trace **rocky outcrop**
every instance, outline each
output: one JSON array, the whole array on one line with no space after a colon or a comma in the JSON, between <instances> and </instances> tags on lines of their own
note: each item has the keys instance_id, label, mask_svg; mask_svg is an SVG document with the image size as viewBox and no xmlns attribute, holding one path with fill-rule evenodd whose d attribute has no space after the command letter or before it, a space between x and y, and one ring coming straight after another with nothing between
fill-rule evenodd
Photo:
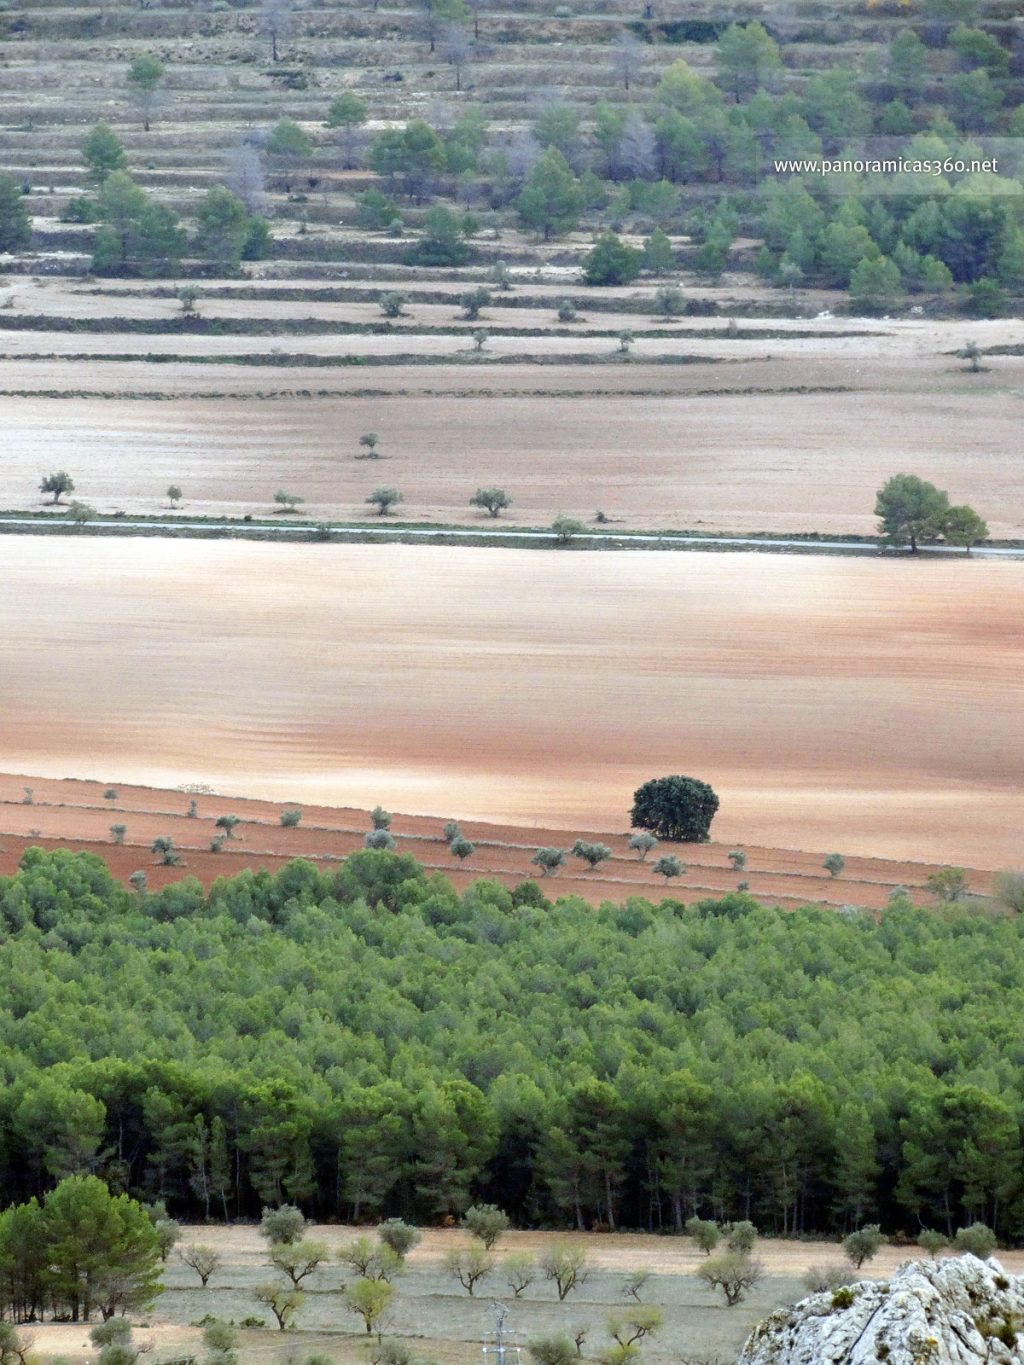
<instances>
[{"instance_id":1,"label":"rocky outcrop","mask_svg":"<svg viewBox=\"0 0 1024 1365\"><path fill-rule=\"evenodd\" d=\"M902 1265L888 1282L864 1281L839 1290L816 1294L771 1315L754 1330L743 1349L738 1365L910 1365L1024 1365L1024 1278L1007 1275L998 1263L966 1255L937 1262L917 1261Z\"/></svg>"}]
</instances>

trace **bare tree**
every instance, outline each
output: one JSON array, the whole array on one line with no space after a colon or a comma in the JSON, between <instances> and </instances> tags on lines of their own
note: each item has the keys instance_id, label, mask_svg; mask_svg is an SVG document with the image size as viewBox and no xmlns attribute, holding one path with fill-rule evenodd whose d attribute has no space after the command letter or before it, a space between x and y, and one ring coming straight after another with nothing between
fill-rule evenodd
<instances>
[{"instance_id":1,"label":"bare tree","mask_svg":"<svg viewBox=\"0 0 1024 1365\"><path fill-rule=\"evenodd\" d=\"M615 41L612 51L612 67L617 80L621 81L627 92L635 80L642 66L643 45L629 31L623 31Z\"/></svg>"},{"instance_id":2,"label":"bare tree","mask_svg":"<svg viewBox=\"0 0 1024 1365\"><path fill-rule=\"evenodd\" d=\"M473 22L474 38L479 40L480 34L480 17L484 8L485 0L466 0L466 5L473 17Z\"/></svg>"},{"instance_id":3,"label":"bare tree","mask_svg":"<svg viewBox=\"0 0 1024 1365\"><path fill-rule=\"evenodd\" d=\"M452 25L444 31L441 51L444 58L455 70L457 91L461 91L463 71L472 59L474 51L473 39L460 25Z\"/></svg>"},{"instance_id":4,"label":"bare tree","mask_svg":"<svg viewBox=\"0 0 1024 1365\"><path fill-rule=\"evenodd\" d=\"M272 60L276 63L279 59L279 43L288 38L292 30L291 0L264 0L261 13L260 29L262 34L270 39Z\"/></svg>"},{"instance_id":5,"label":"bare tree","mask_svg":"<svg viewBox=\"0 0 1024 1365\"><path fill-rule=\"evenodd\" d=\"M531 132L522 130L512 136L505 148L506 167L511 189L516 193L528 178L541 154L540 144Z\"/></svg>"},{"instance_id":6,"label":"bare tree","mask_svg":"<svg viewBox=\"0 0 1024 1365\"><path fill-rule=\"evenodd\" d=\"M244 204L251 213L261 212L266 206L266 180L260 150L250 142L243 142L233 147L229 155L225 184Z\"/></svg>"},{"instance_id":7,"label":"bare tree","mask_svg":"<svg viewBox=\"0 0 1024 1365\"><path fill-rule=\"evenodd\" d=\"M637 179L652 178L657 162L657 141L654 132L639 111L633 109L627 116L616 149L614 170L618 174Z\"/></svg>"},{"instance_id":8,"label":"bare tree","mask_svg":"<svg viewBox=\"0 0 1024 1365\"><path fill-rule=\"evenodd\" d=\"M221 1264L221 1257L216 1251L206 1245L189 1245L178 1252L180 1259L199 1276L202 1287L205 1289L209 1280Z\"/></svg>"}]
</instances>

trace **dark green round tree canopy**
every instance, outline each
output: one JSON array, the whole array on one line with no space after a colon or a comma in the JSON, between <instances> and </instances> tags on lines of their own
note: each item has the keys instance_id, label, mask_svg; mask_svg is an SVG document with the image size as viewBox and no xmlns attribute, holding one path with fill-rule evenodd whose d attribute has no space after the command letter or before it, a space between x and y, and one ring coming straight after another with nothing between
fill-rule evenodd
<instances>
[{"instance_id":1,"label":"dark green round tree canopy","mask_svg":"<svg viewBox=\"0 0 1024 1365\"><path fill-rule=\"evenodd\" d=\"M662 839L684 842L706 842L709 837L710 825L719 806L718 797L710 786L699 779L677 775L650 780L635 791L630 824L636 828L647 829Z\"/></svg>"}]
</instances>

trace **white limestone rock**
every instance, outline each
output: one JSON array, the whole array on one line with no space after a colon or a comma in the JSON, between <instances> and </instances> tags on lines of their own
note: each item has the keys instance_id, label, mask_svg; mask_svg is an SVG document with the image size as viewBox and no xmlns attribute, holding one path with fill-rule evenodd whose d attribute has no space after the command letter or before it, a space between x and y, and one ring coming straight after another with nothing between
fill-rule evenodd
<instances>
[{"instance_id":1,"label":"white limestone rock","mask_svg":"<svg viewBox=\"0 0 1024 1365\"><path fill-rule=\"evenodd\" d=\"M759 1325L747 1341L737 1365L883 1365L1024 1365L1024 1278L1007 1275L998 1263L966 1255L939 1261L912 1261L900 1266L889 1282L863 1281L850 1286L851 1303L843 1291L817 1293L792 1306L778 1310Z\"/></svg>"}]
</instances>

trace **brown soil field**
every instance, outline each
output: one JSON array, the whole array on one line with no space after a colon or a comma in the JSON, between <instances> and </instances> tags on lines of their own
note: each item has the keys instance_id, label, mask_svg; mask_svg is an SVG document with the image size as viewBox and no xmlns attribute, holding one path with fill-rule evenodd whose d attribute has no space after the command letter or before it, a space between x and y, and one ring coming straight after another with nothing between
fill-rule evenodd
<instances>
[{"instance_id":1,"label":"brown soil field","mask_svg":"<svg viewBox=\"0 0 1024 1365\"><path fill-rule=\"evenodd\" d=\"M482 517L467 501L476 487L499 482L513 498L510 522L543 526L561 511L588 518L597 509L628 528L871 534L875 491L894 471L911 470L947 489L953 501L977 505L997 537L1024 536L1024 475L1019 458L1020 356L987 357L985 373L969 375L950 353L963 342L959 321L835 319L743 320L740 338L729 338L725 320L690 318L671 324L669 337L637 337L630 360L616 356L617 341L594 331L663 326L651 312L652 286L611 292L637 312L591 312L570 337L558 335L553 309L492 306L483 325L540 328L543 336L492 336L481 360L470 359L467 323L451 305L411 302L402 327L445 327L447 335L398 330L389 334L219 335L0 330L6 427L10 450L0 481L0 508L40 507L39 478L49 468L69 468L79 495L102 511L157 512L165 508L163 490L173 481L185 490L184 512L212 517L264 511L279 486L301 494L312 518L350 519L366 514L365 497L381 481L401 488L405 520L473 523ZM179 306L144 286L104 286L102 294L69 283L19 281L9 287L13 317L161 319L173 316ZM205 318L274 325L309 319L366 324L381 320L374 303L326 302L220 298L200 301ZM971 324L982 347L1016 342L1020 327L1006 321ZM356 461L358 436L369 429L380 433L384 462ZM265 357L277 349L287 364L232 365L231 357ZM531 282L523 295L555 303L556 287ZM317 358L364 358L373 364L310 365ZM661 358L695 357L697 363L651 363ZM153 364L147 355L183 358Z\"/></svg>"},{"instance_id":2,"label":"brown soil field","mask_svg":"<svg viewBox=\"0 0 1024 1365\"><path fill-rule=\"evenodd\" d=\"M25 537L0 542L6 592L0 612L5 658L0 683L4 768L14 772L169 787L199 781L228 796L394 810L565 831L624 830L631 792L641 781L663 772L688 771L711 781L723 802L713 833L723 845L799 849L890 859L996 867L1017 859L1024 804L1018 777L1022 738L1020 565L988 562L799 559L754 555L585 554L395 546L328 546ZM518 879L529 867L524 856L501 866ZM774 879L765 894L792 891Z\"/></svg>"},{"instance_id":3,"label":"brown soil field","mask_svg":"<svg viewBox=\"0 0 1024 1365\"><path fill-rule=\"evenodd\" d=\"M736 1308L729 1309L693 1276L703 1258L690 1239L636 1234L573 1234L572 1241L584 1245L591 1268L589 1279L560 1306L544 1279L536 1280L517 1301L504 1287L500 1270L483 1281L476 1296L470 1299L442 1269L444 1251L465 1241L464 1232L425 1229L421 1244L409 1255L407 1273L397 1280L389 1331L410 1340L417 1354L451 1365L480 1361L481 1343L493 1328L492 1299L503 1296L511 1310L507 1328L518 1344L540 1333L587 1329L586 1357L598 1354L607 1316L624 1308L623 1287L630 1272L645 1267L652 1275L641 1294L644 1302L661 1308L665 1327L645 1344L645 1357L661 1365L683 1361L721 1362L733 1360L752 1327L774 1307L804 1296L800 1278L810 1267L844 1262L838 1244L769 1240L758 1243L757 1255L767 1269L765 1279ZM238 1320L250 1315L269 1317L251 1297L255 1286L269 1277L266 1246L254 1227L185 1226L180 1245L200 1243L216 1249L222 1262L206 1290L200 1289L195 1276L173 1254L164 1275L166 1288L147 1324L137 1329L138 1340L151 1342L161 1356L200 1349L201 1333L192 1325L208 1313ZM365 1229L317 1225L309 1234L329 1246L333 1256L304 1285L308 1297L297 1319L298 1331L282 1338L273 1328L243 1332L241 1358L264 1365L284 1365L316 1350L337 1363L365 1360L362 1330L340 1302L339 1286L348 1277L332 1253ZM25 1329L46 1362L59 1352L78 1365L94 1359L83 1326L49 1324ZM560 1234L511 1231L498 1244L497 1260L508 1254L540 1255ZM857 1276L864 1279L885 1278L903 1261L922 1254L913 1246L885 1247ZM1024 1270L1024 1252L999 1253L1000 1264L1014 1273Z\"/></svg>"}]
</instances>

